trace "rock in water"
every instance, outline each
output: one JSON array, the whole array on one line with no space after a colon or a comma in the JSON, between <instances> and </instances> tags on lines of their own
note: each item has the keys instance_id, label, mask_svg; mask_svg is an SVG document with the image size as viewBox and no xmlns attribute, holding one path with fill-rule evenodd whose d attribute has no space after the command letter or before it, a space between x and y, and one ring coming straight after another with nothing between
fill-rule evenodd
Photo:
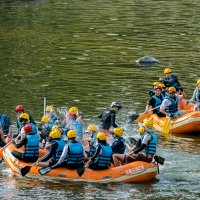
<instances>
[{"instance_id":1,"label":"rock in water","mask_svg":"<svg viewBox=\"0 0 200 200\"><path fill-rule=\"evenodd\" d=\"M145 56L141 58L136 61L136 63L138 63L140 65L151 65L155 64L160 63L160 61L153 57L149 56Z\"/></svg>"}]
</instances>

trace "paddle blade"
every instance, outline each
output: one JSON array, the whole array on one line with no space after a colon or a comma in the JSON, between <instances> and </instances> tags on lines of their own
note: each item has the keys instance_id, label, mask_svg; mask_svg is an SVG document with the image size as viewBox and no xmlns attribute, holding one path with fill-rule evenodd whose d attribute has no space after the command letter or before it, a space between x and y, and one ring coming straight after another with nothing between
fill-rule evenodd
<instances>
[{"instance_id":1,"label":"paddle blade","mask_svg":"<svg viewBox=\"0 0 200 200\"><path fill-rule=\"evenodd\" d=\"M81 167L83 168L78 168L77 171L78 175L81 176L82 176L85 170L85 167Z\"/></svg>"},{"instance_id":2,"label":"paddle blade","mask_svg":"<svg viewBox=\"0 0 200 200\"><path fill-rule=\"evenodd\" d=\"M169 118L165 123L162 130L162 134L166 137L169 137L169 133L171 126L171 119Z\"/></svg>"},{"instance_id":3,"label":"paddle blade","mask_svg":"<svg viewBox=\"0 0 200 200\"><path fill-rule=\"evenodd\" d=\"M29 172L31 168L31 166L26 166L20 170L21 174L23 177L28 173L29 173Z\"/></svg>"},{"instance_id":4,"label":"paddle blade","mask_svg":"<svg viewBox=\"0 0 200 200\"><path fill-rule=\"evenodd\" d=\"M139 116L135 121L138 123L140 123L149 116L149 115L148 111L147 113L144 113Z\"/></svg>"},{"instance_id":5,"label":"paddle blade","mask_svg":"<svg viewBox=\"0 0 200 200\"><path fill-rule=\"evenodd\" d=\"M156 162L162 165L164 164L165 160L166 159L160 156L157 156L157 154L154 158Z\"/></svg>"},{"instance_id":6,"label":"paddle blade","mask_svg":"<svg viewBox=\"0 0 200 200\"><path fill-rule=\"evenodd\" d=\"M37 171L41 174L39 175L43 175L42 176L48 173L51 169L51 167L47 166L49 167L44 167Z\"/></svg>"}]
</instances>

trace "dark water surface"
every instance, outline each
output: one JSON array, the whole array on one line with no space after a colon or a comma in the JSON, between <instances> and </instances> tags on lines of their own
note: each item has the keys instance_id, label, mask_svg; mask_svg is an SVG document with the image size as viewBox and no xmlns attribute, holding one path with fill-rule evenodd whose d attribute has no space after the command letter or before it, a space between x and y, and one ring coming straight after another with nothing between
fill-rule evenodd
<instances>
[{"instance_id":1,"label":"dark water surface","mask_svg":"<svg viewBox=\"0 0 200 200\"><path fill-rule=\"evenodd\" d=\"M73 1L61 0L0 0L0 67L1 71L0 88L0 112L7 111L13 120L15 119L14 109L17 104L23 104L27 111L33 114L35 120L40 120L43 110L43 95L47 95L47 104L62 107L78 106L87 124L98 121L96 116L114 100L121 100L124 107L117 119L119 123L125 127L124 118L131 112L143 112L147 98L147 93L154 81L163 76L164 66L172 66L173 72L178 75L182 85L189 97L191 96L197 79L200 78L199 70L200 22L200 3L196 1L156 1L148 0L144 1L130 0L118 1L90 0L86 1L80 0ZM135 184L86 184L50 182L18 178L12 176L4 164L0 164L0 199L7 199L103 199L200 199L200 136L189 136L177 137L173 136L170 140L160 139L158 153L166 158L166 163L161 168L157 180L151 183ZM141 67L136 65L135 60L146 55L151 55L160 60L161 64L150 67Z\"/></svg>"}]
</instances>

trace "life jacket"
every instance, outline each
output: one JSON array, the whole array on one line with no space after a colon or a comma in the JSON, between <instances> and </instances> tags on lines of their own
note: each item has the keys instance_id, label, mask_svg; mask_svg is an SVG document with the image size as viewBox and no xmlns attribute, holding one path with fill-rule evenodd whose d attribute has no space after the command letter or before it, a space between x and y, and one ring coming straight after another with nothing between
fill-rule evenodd
<instances>
[{"instance_id":1,"label":"life jacket","mask_svg":"<svg viewBox=\"0 0 200 200\"><path fill-rule=\"evenodd\" d=\"M20 125L20 130L19 128L20 132L24 126L28 124L30 124L32 127L32 134L37 134L37 128L35 124L31 123L25 123Z\"/></svg>"},{"instance_id":2,"label":"life jacket","mask_svg":"<svg viewBox=\"0 0 200 200\"><path fill-rule=\"evenodd\" d=\"M63 149L66 143L61 139L57 139L59 140L51 140L57 143L58 145L58 147L56 151L56 154L52 156L52 162L58 162L63 151Z\"/></svg>"},{"instance_id":3,"label":"life jacket","mask_svg":"<svg viewBox=\"0 0 200 200\"><path fill-rule=\"evenodd\" d=\"M148 144L146 148L142 150L144 151L142 151L148 158L148 155L155 155L156 153L157 139L157 135L153 132L148 132L148 134L150 134L152 138L152 139ZM144 136L144 134L141 139L141 141L143 140Z\"/></svg>"},{"instance_id":4,"label":"life jacket","mask_svg":"<svg viewBox=\"0 0 200 200\"><path fill-rule=\"evenodd\" d=\"M172 86L176 88L179 88L180 86L180 84L177 80L177 76L173 74L171 74L170 78L166 78L166 77L163 78L164 84L168 87Z\"/></svg>"},{"instance_id":5,"label":"life jacket","mask_svg":"<svg viewBox=\"0 0 200 200\"><path fill-rule=\"evenodd\" d=\"M90 146L89 155L91 157L95 154L96 150L96 144L95 146L96 141L96 137L94 135L93 137L90 145L89 148Z\"/></svg>"},{"instance_id":6,"label":"life jacket","mask_svg":"<svg viewBox=\"0 0 200 200\"><path fill-rule=\"evenodd\" d=\"M9 116L5 114L1 114L0 117L0 122L2 129L2 130L5 136L6 135L7 135L9 131L9 128L11 124Z\"/></svg>"},{"instance_id":7,"label":"life jacket","mask_svg":"<svg viewBox=\"0 0 200 200\"><path fill-rule=\"evenodd\" d=\"M167 99L171 101L171 104L165 108L165 111L168 113L176 113L178 110L178 98L175 94L173 98L172 98L168 96L165 97L165 99Z\"/></svg>"},{"instance_id":8,"label":"life jacket","mask_svg":"<svg viewBox=\"0 0 200 200\"><path fill-rule=\"evenodd\" d=\"M83 148L81 142L69 142L68 147L68 151L67 164L82 164L83 162Z\"/></svg>"},{"instance_id":9,"label":"life jacket","mask_svg":"<svg viewBox=\"0 0 200 200\"><path fill-rule=\"evenodd\" d=\"M160 107L157 106L159 106L162 104L163 98L161 94L160 97L154 95L152 98L154 98L156 102L154 107L155 109L154 108L153 113L157 113L156 114L160 112ZM159 108L155 108L157 107Z\"/></svg>"},{"instance_id":10,"label":"life jacket","mask_svg":"<svg viewBox=\"0 0 200 200\"><path fill-rule=\"evenodd\" d=\"M123 154L125 150L126 146L125 145L125 139L122 137L119 138L119 137L115 139L112 145L112 153L115 154L113 153ZM117 144L121 143L119 144L121 144L120 148L118 149L116 149Z\"/></svg>"},{"instance_id":11,"label":"life jacket","mask_svg":"<svg viewBox=\"0 0 200 200\"><path fill-rule=\"evenodd\" d=\"M195 103L200 103L200 90L197 89L195 92L194 99Z\"/></svg>"},{"instance_id":12,"label":"life jacket","mask_svg":"<svg viewBox=\"0 0 200 200\"><path fill-rule=\"evenodd\" d=\"M112 150L111 146L107 145L104 145L100 144L102 150L101 152L94 161L94 163L98 165L98 166L105 167L109 167L110 165L112 154Z\"/></svg>"},{"instance_id":13,"label":"life jacket","mask_svg":"<svg viewBox=\"0 0 200 200\"><path fill-rule=\"evenodd\" d=\"M26 137L28 141L25 147L24 157L38 157L39 155L39 136L36 134L30 133L32 134L26 134Z\"/></svg>"}]
</instances>

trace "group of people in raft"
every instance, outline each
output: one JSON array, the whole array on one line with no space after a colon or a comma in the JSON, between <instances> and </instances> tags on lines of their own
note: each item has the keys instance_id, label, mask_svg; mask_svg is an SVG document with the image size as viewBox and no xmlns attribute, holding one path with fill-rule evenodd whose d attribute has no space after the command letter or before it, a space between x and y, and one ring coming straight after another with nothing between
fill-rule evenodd
<instances>
[{"instance_id":1,"label":"group of people in raft","mask_svg":"<svg viewBox=\"0 0 200 200\"><path fill-rule=\"evenodd\" d=\"M87 141L89 144L89 150L85 150L85 143L83 139L83 123L77 107L71 107L68 111L62 123L59 118L55 113L53 106L46 106L46 115L42 117L41 122L38 128L41 134L38 134L36 125L33 119L29 114L25 113L24 107L21 105L16 106L16 112L18 116L17 123L19 132L14 136L13 143L16 148L24 147L24 152L23 153L13 150L12 155L18 159L27 162L37 162L39 166L46 166L57 167L62 166L71 169L77 169L84 166L84 162L86 162L88 167L92 169L99 170L108 169L113 162L115 167L135 161L139 161L152 162L156 153L157 137L153 130L153 122L146 119L139 127L138 132L140 133L141 137L134 146L123 138L123 129L119 127L115 121L116 114L122 107L120 102L113 102L110 107L104 111L99 115L100 121L100 126L90 125L86 131L90 137ZM147 113L150 109L159 116L179 117L181 114L178 108L178 102L179 98L184 98L185 94L178 81L177 76L175 76L170 68L166 68L164 72L166 76L153 84L153 89L149 93L150 98L146 108ZM195 110L199 110L200 94L200 80L198 80L193 96L189 102L192 102L196 103ZM39 158L39 147L48 151L42 158ZM113 139L112 145L107 139L112 135ZM126 146L130 153L126 154L125 153ZM114 130L110 131L111 126Z\"/></svg>"}]
</instances>

